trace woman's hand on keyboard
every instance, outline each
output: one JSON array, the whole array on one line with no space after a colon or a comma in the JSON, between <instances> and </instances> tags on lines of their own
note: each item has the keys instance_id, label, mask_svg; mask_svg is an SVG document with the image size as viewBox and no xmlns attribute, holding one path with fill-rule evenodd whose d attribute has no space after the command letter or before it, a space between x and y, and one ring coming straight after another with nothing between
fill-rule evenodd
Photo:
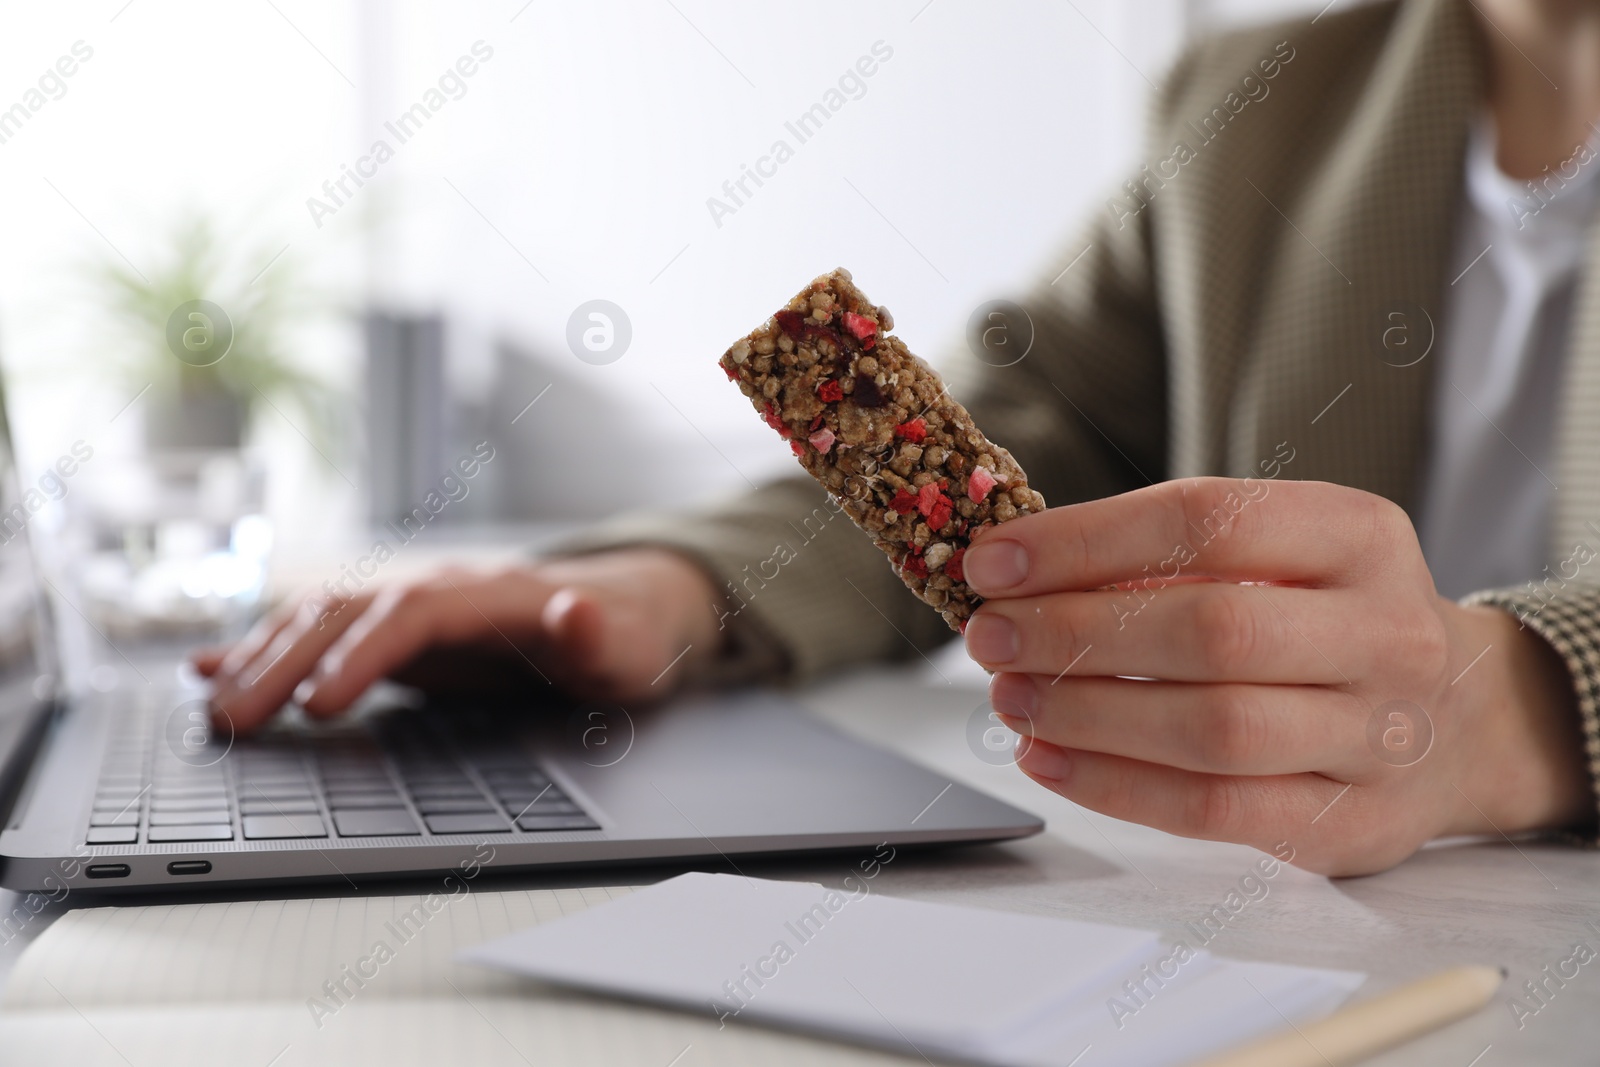
<instances>
[{"instance_id":1,"label":"woman's hand on keyboard","mask_svg":"<svg viewBox=\"0 0 1600 1067\"><path fill-rule=\"evenodd\" d=\"M665 549L637 548L479 571L453 567L344 598L310 596L273 610L237 645L198 650L191 658L197 671L213 680L212 710L243 732L258 726L292 698L317 717L342 713L376 681L389 677L435 689L483 689L487 681L519 674L536 685L550 684L577 695L622 700L648 700L666 696L721 650L723 636L716 623L717 591L705 572L686 557Z\"/></svg>"}]
</instances>

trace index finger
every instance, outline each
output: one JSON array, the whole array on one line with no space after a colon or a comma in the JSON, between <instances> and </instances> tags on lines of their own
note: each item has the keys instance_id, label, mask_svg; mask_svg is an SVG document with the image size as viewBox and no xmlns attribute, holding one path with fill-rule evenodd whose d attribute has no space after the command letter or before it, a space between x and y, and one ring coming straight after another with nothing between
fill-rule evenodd
<instances>
[{"instance_id":1,"label":"index finger","mask_svg":"<svg viewBox=\"0 0 1600 1067\"><path fill-rule=\"evenodd\" d=\"M267 720L289 700L296 686L313 668L325 650L358 616L357 609L325 613L319 605L309 601L301 604L286 622L255 648L252 658L230 674L215 678L210 700L214 714L225 718L240 732L249 732ZM363 601L346 601L346 605L365 606Z\"/></svg>"},{"instance_id":2,"label":"index finger","mask_svg":"<svg viewBox=\"0 0 1600 1067\"><path fill-rule=\"evenodd\" d=\"M1372 551L1375 537L1392 528L1398 507L1373 494L1327 483L1205 477L1165 482L1113 497L1051 509L988 528L975 537L964 559L964 579L983 596L1026 596L1065 589L1089 590L1119 583L1201 576L1228 581L1288 581L1322 585L1344 585L1389 555Z\"/></svg>"}]
</instances>

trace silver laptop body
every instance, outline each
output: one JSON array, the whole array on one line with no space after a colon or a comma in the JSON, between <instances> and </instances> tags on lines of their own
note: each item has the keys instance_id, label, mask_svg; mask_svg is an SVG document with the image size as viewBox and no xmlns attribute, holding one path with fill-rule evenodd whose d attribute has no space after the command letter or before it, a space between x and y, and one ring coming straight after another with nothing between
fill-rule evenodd
<instances>
[{"instance_id":1,"label":"silver laptop body","mask_svg":"<svg viewBox=\"0 0 1600 1067\"><path fill-rule=\"evenodd\" d=\"M737 866L741 856L1002 840L1039 832L1040 819L910 762L842 735L788 701L764 691L687 696L656 710L566 702L541 684L523 700L429 705L407 690L376 698L358 713L339 721L309 723L291 709L258 735L236 738L208 727L202 687L171 659L133 664L112 691L67 698L55 678L56 637L25 534L0 545L0 886L48 893L324 881L360 888L375 878L429 874L465 878L489 870L664 861ZM17 470L0 394L0 515L19 500Z\"/></svg>"}]
</instances>

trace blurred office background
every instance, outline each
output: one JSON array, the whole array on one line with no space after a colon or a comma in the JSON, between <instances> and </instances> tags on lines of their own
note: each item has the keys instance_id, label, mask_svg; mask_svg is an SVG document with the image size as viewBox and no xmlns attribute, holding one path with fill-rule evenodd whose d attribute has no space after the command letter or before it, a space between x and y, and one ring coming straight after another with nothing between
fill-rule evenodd
<instances>
[{"instance_id":1,"label":"blurred office background","mask_svg":"<svg viewBox=\"0 0 1600 1067\"><path fill-rule=\"evenodd\" d=\"M137 628L257 596L267 560L280 575L333 578L394 518L417 507L480 441L495 453L440 512L426 538L488 536L731 490L793 462L711 363L723 348L814 274L840 264L894 311L900 334L932 359L957 342L974 307L1030 283L1136 162L1145 97L1186 40L1232 23L1322 9L1322 0L1095 0L974 3L961 0L823 0L800 7L705 0L394 2L390 0L111 0L0 8L0 193L0 343L27 485L77 450L92 450L34 522L104 626ZM803 144L788 126L819 102L836 110ZM724 187L760 163L769 175L735 199ZM210 367L207 346L232 324L229 351ZM782 139L793 158L762 162Z\"/></svg>"}]
</instances>

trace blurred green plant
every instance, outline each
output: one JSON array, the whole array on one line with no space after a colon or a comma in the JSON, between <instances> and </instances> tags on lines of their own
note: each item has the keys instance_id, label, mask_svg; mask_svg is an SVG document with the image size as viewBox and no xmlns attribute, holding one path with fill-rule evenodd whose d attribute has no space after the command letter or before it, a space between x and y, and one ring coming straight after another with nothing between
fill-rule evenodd
<instances>
[{"instance_id":1,"label":"blurred green plant","mask_svg":"<svg viewBox=\"0 0 1600 1067\"><path fill-rule=\"evenodd\" d=\"M233 411L232 444L240 443L265 402L287 418L291 410L300 416L294 423L319 451L331 450L336 435L335 394L332 388L289 355L289 331L316 313L292 264L254 247L242 250L221 236L215 223L200 215L181 217L171 230L165 257L147 276L119 257L98 259L89 265L88 278L94 295L104 310L109 336L100 356L131 390L150 389L152 405L146 411L147 441L188 444L179 428L162 424L173 417L194 425L228 421L227 411ZM217 362L201 366L179 357L171 342L170 321L183 305L203 299L221 308L232 328L231 345Z\"/></svg>"}]
</instances>

